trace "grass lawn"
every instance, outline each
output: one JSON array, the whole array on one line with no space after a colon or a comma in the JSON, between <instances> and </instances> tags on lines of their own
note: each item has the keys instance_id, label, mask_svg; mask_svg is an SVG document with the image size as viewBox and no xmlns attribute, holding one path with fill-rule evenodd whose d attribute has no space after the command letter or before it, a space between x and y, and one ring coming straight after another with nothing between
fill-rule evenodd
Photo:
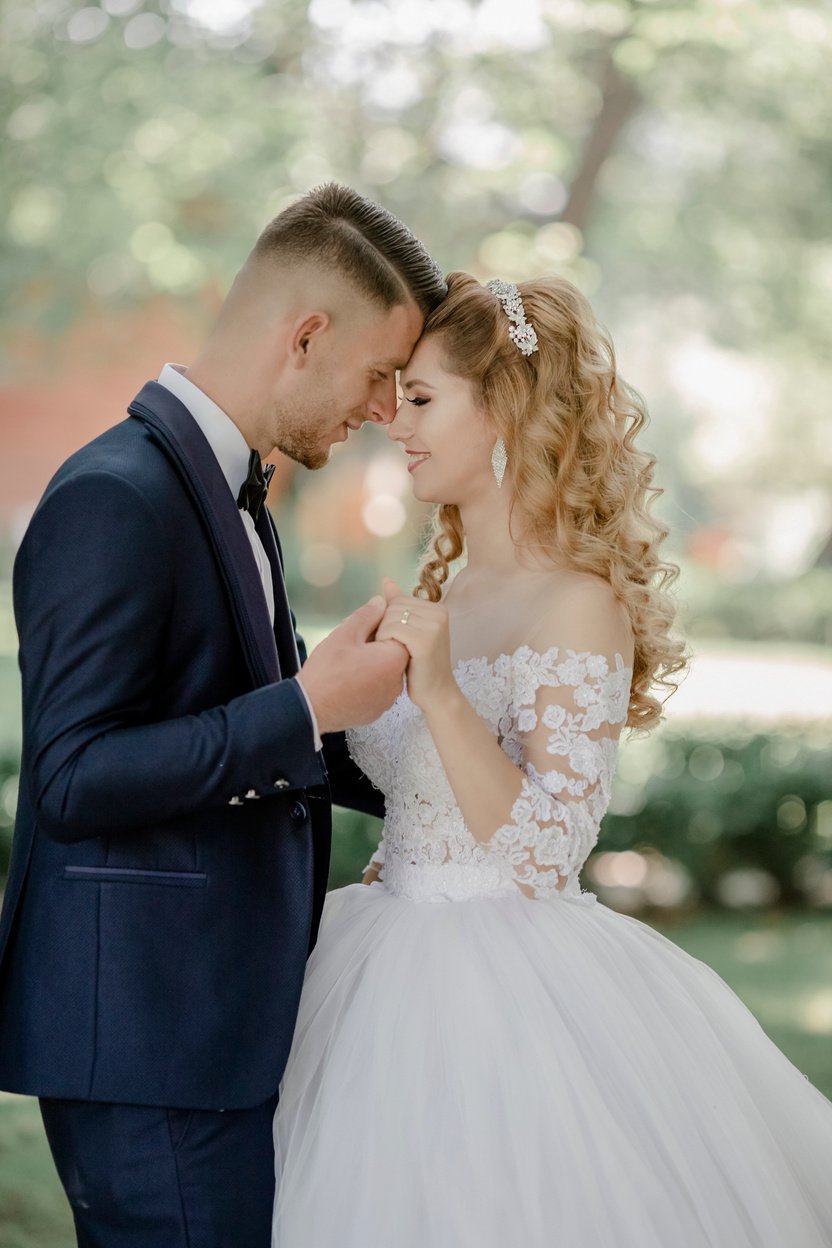
<instances>
[{"instance_id":1,"label":"grass lawn","mask_svg":"<svg viewBox=\"0 0 832 1248\"><path fill-rule=\"evenodd\" d=\"M832 1100L832 915L776 914L752 917L718 914L660 924L660 930L688 952L713 966L750 1007L773 1040L811 1081ZM69 1212L52 1168L35 1101L0 1095L0 1247L5 1248L71 1248L74 1243Z\"/></svg>"},{"instance_id":2,"label":"grass lawn","mask_svg":"<svg viewBox=\"0 0 832 1248\"><path fill-rule=\"evenodd\" d=\"M0 1092L0 1245L4 1248L72 1248L75 1242L69 1208L53 1170L36 1102L30 1099L8 1097Z\"/></svg>"}]
</instances>

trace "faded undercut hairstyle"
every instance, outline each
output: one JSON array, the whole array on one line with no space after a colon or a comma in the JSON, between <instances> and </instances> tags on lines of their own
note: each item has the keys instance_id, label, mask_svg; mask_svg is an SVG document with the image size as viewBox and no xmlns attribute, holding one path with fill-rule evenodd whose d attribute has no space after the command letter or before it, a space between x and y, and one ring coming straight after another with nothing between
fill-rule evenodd
<instances>
[{"instance_id":1,"label":"faded undercut hairstyle","mask_svg":"<svg viewBox=\"0 0 832 1248\"><path fill-rule=\"evenodd\" d=\"M411 299L426 317L447 294L447 287L441 271L421 243L402 222L385 209L347 186L330 183L314 189L279 213L262 231L252 252L254 258L309 261L338 272L360 292L386 311Z\"/></svg>"},{"instance_id":2,"label":"faded undercut hairstyle","mask_svg":"<svg viewBox=\"0 0 832 1248\"><path fill-rule=\"evenodd\" d=\"M650 515L650 504L663 491L652 485L655 458L634 444L648 417L643 400L617 373L614 348L583 295L568 280L553 276L518 284L527 319L537 332L539 351L525 357L509 336L507 315L496 296L465 272L448 275L448 295L427 320L423 334L439 338L443 368L471 383L479 407L504 441L511 470L512 506L523 520L514 540L556 553L575 569L605 578L628 613L636 647L627 725L647 729L660 720L663 702L650 691L657 684L669 695L677 686L671 677L686 665L683 643L670 632L677 611L668 589L678 574L676 566L661 559L660 548L668 530ZM442 504L435 511L433 536L421 567L416 594L438 602L452 562L464 553L465 536L458 507Z\"/></svg>"}]
</instances>

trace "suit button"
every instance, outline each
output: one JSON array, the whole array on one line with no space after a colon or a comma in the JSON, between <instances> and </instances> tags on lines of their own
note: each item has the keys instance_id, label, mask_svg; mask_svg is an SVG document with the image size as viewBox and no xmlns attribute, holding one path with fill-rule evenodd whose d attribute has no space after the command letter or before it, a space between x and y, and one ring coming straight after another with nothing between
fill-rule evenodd
<instances>
[{"instance_id":1,"label":"suit button","mask_svg":"<svg viewBox=\"0 0 832 1248\"><path fill-rule=\"evenodd\" d=\"M278 777L273 783L273 787L276 789L285 789L290 787L288 780L282 777Z\"/></svg>"},{"instance_id":2,"label":"suit button","mask_svg":"<svg viewBox=\"0 0 832 1248\"><path fill-rule=\"evenodd\" d=\"M260 795L253 789L249 789L245 794L245 798L250 800L254 799L258 799Z\"/></svg>"},{"instance_id":3,"label":"suit button","mask_svg":"<svg viewBox=\"0 0 832 1248\"><path fill-rule=\"evenodd\" d=\"M238 796L234 796L227 802L231 806L243 806L243 799Z\"/></svg>"},{"instance_id":4,"label":"suit button","mask_svg":"<svg viewBox=\"0 0 832 1248\"><path fill-rule=\"evenodd\" d=\"M303 804L299 802L295 802L290 809L290 814L292 818L298 821L306 820L307 816L307 811Z\"/></svg>"}]
</instances>

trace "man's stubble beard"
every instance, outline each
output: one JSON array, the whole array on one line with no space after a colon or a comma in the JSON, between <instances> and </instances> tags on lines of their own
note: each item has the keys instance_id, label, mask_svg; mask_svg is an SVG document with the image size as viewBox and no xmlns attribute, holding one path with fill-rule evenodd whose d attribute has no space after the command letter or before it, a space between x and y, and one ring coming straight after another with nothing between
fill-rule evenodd
<instances>
[{"instance_id":1,"label":"man's stubble beard","mask_svg":"<svg viewBox=\"0 0 832 1248\"><path fill-rule=\"evenodd\" d=\"M330 456L330 445L327 436L334 431L326 418L331 420L334 404L330 402L319 402L313 407L307 404L295 407L283 407L280 412L280 426L276 442L277 449L291 459L310 470L318 470L328 463Z\"/></svg>"}]
</instances>

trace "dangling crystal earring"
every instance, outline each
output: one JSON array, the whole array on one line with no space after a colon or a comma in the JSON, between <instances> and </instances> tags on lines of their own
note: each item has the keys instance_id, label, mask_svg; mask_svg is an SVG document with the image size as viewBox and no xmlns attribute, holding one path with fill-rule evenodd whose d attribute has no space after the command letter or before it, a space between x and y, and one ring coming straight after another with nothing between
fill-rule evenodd
<instances>
[{"instance_id":1,"label":"dangling crystal earring","mask_svg":"<svg viewBox=\"0 0 832 1248\"><path fill-rule=\"evenodd\" d=\"M500 488L502 484L507 464L507 454L504 439L499 435L494 446L491 458L491 463L498 488Z\"/></svg>"}]
</instances>

